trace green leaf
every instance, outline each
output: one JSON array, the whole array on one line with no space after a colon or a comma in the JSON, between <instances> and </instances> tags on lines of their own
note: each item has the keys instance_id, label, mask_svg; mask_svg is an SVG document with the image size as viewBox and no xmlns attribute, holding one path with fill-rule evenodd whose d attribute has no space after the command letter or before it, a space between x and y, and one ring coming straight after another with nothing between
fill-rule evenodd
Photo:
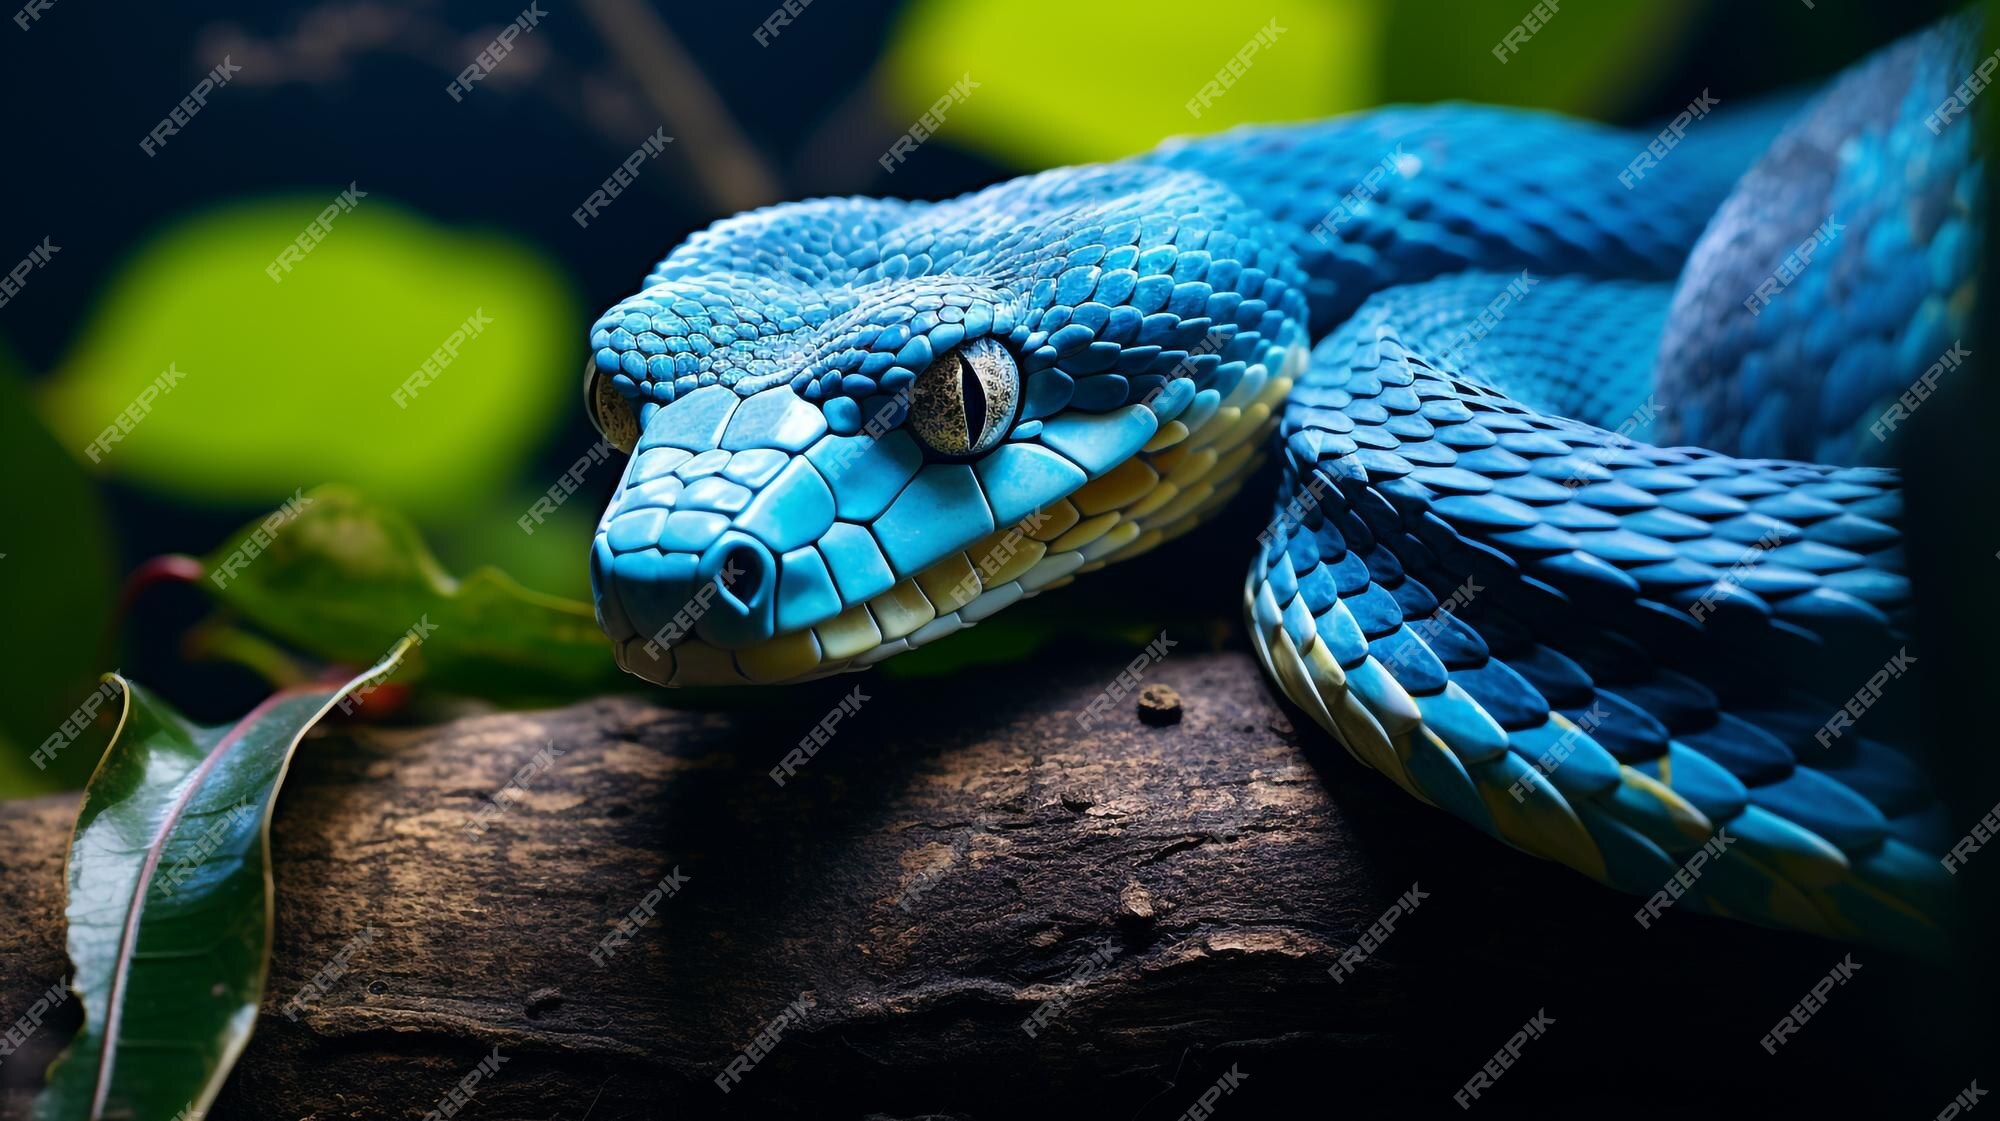
<instances>
[{"instance_id":1,"label":"green leaf","mask_svg":"<svg viewBox=\"0 0 2000 1121\"><path fill-rule=\"evenodd\" d=\"M4 354L0 354L0 479L8 480L0 493L0 620L0 652L7 667L7 685L0 692L0 797L77 787L89 774L106 739L101 729L64 725L106 668L103 645L116 586L110 532L95 486L37 419L25 387ZM37 751L45 766L30 763Z\"/></svg>"},{"instance_id":2,"label":"green leaf","mask_svg":"<svg viewBox=\"0 0 2000 1121\"><path fill-rule=\"evenodd\" d=\"M460 581L445 572L410 521L344 487L327 487L303 494L289 508L245 528L204 560L203 587L256 626L310 654L365 665L406 631L420 638L409 678L449 691L513 705L567 699L631 687L633 681L618 670L589 603L530 591L496 568L478 567Z\"/></svg>"},{"instance_id":3,"label":"green leaf","mask_svg":"<svg viewBox=\"0 0 2000 1121\"><path fill-rule=\"evenodd\" d=\"M311 251L269 274L277 255L307 233L335 193L323 197L249 202L183 220L155 238L116 274L44 397L48 421L77 457L103 471L182 498L255 506L324 482L347 482L415 514L442 513L500 493L557 418L573 409L581 364L578 300L553 261L495 233L445 227L371 193L331 217ZM395 395L458 331L463 337L431 382L398 402ZM475 313L491 322L465 328Z\"/></svg>"},{"instance_id":4,"label":"green leaf","mask_svg":"<svg viewBox=\"0 0 2000 1121\"><path fill-rule=\"evenodd\" d=\"M271 940L273 895L269 868L268 819L294 750L307 731L352 690L393 670L402 644L381 663L343 685L283 690L231 726L198 727L140 688L113 674L104 679L124 695L121 723L86 791L67 861L68 945L85 1022L54 1066L35 1110L39 1121L200 1116L212 1102L254 1026L266 979Z\"/></svg>"},{"instance_id":5,"label":"green leaf","mask_svg":"<svg viewBox=\"0 0 2000 1121\"><path fill-rule=\"evenodd\" d=\"M907 127L967 76L978 85L945 109L935 134L944 142L985 152L1015 166L1031 168L1118 158L1151 148L1167 136L1214 131L1244 122L1312 119L1369 105L1378 87L1380 38L1386 0L1282 0L1241 8L1206 0L1151 0L1143 6L1077 3L1072 0L920 0L909 5L889 44L886 69L896 131ZM1274 21L1278 28L1208 105L1187 106L1249 42Z\"/></svg>"}]
</instances>

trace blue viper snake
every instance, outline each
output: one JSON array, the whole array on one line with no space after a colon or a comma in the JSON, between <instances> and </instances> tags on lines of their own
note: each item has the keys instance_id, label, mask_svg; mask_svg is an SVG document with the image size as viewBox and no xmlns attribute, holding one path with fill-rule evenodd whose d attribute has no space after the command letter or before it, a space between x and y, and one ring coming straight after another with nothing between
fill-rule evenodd
<instances>
[{"instance_id":1,"label":"blue viper snake","mask_svg":"<svg viewBox=\"0 0 2000 1121\"><path fill-rule=\"evenodd\" d=\"M660 685L780 683L866 668L1183 534L1231 501L1260 461L1276 457L1283 483L1243 588L1251 644L1277 687L1361 763L1493 837L1644 897L1661 890L1705 844L1715 853L1679 906L1844 938L1929 947L1950 907L1949 821L1915 753L1915 721L1868 710L1883 694L1915 689L1897 471L1889 468L1896 400L1950 364L1970 330L1983 183L1972 123L1935 113L1976 66L1974 25L1959 18L1882 49L1811 96L1693 111L1657 134L1525 111L1462 105L1392 107L1311 124L1253 127L1177 141L1123 162L1036 173L941 203L845 197L786 204L731 217L687 239L593 327L585 397L600 431L632 457L593 539L597 615L624 670Z\"/></svg>"}]
</instances>

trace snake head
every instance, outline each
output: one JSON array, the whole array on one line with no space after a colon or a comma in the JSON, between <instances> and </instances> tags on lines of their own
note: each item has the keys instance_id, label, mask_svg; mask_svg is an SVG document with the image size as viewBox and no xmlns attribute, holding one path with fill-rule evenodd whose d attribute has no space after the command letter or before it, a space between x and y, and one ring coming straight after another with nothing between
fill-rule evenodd
<instances>
[{"instance_id":1,"label":"snake head","mask_svg":"<svg viewBox=\"0 0 2000 1121\"><path fill-rule=\"evenodd\" d=\"M864 667L977 622L1013 602L1181 533L1226 500L1248 472L1306 350L1304 282L1284 234L1211 179L1185 172L1117 166L1045 172L937 204L849 198L789 204L736 216L690 238L594 325L585 392L600 431L633 454L594 536L591 571L598 617L626 671L664 685L784 682Z\"/></svg>"}]
</instances>

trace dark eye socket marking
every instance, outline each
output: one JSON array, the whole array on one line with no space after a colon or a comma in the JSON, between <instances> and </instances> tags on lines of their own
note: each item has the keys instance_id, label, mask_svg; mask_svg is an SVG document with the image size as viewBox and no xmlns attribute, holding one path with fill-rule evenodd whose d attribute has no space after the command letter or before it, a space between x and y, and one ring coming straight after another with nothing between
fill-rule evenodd
<instances>
[{"instance_id":1,"label":"dark eye socket marking","mask_svg":"<svg viewBox=\"0 0 2000 1121\"><path fill-rule=\"evenodd\" d=\"M940 455L959 457L980 454L998 443L1011 424L1020 398L1019 373L1011 356L999 342L984 336L936 358L916 379L912 391L909 426L921 442Z\"/></svg>"}]
</instances>

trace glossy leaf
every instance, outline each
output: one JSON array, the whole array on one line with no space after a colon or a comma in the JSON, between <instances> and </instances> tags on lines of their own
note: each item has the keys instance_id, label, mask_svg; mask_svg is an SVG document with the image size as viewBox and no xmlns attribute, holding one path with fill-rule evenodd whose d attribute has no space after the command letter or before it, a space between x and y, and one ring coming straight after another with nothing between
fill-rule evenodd
<instances>
[{"instance_id":1,"label":"glossy leaf","mask_svg":"<svg viewBox=\"0 0 2000 1121\"><path fill-rule=\"evenodd\" d=\"M305 493L293 507L246 527L205 559L202 587L257 627L303 651L331 660L364 664L406 632L419 638L407 679L452 692L514 704L568 699L631 686L632 680L619 672L588 603L529 590L495 567L481 567L458 580L444 570L410 521L346 488L330 487Z\"/></svg>"},{"instance_id":2,"label":"glossy leaf","mask_svg":"<svg viewBox=\"0 0 2000 1121\"><path fill-rule=\"evenodd\" d=\"M182 220L152 240L112 280L43 398L50 426L95 469L172 495L208 503L261 504L324 482L346 482L416 514L449 512L502 492L557 418L575 409L582 309L557 264L517 243L488 232L445 227L382 198L364 183L350 210L341 211L334 196L248 202ZM280 263L278 255L303 237L311 250Z\"/></svg>"},{"instance_id":3,"label":"glossy leaf","mask_svg":"<svg viewBox=\"0 0 2000 1121\"><path fill-rule=\"evenodd\" d=\"M35 1110L38 1121L201 1116L212 1102L254 1026L265 983L273 919L267 821L293 752L305 733L349 693L394 669L401 646L374 668L346 683L279 691L232 726L197 727L153 696L114 674L104 679L123 694L121 723L85 793L67 863L69 953L85 1018L79 1033L54 1065Z\"/></svg>"}]
</instances>

